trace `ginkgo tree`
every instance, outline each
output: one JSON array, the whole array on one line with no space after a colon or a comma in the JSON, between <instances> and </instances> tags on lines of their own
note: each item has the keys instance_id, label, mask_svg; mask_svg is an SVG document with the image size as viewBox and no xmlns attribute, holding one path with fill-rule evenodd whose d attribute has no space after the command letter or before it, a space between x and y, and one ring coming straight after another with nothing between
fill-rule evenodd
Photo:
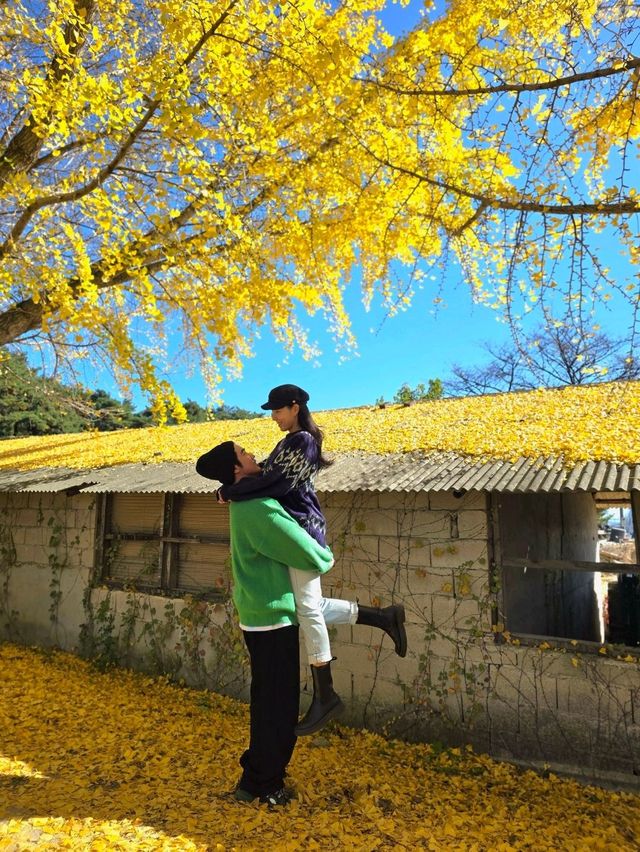
<instances>
[{"instance_id":1,"label":"ginkgo tree","mask_svg":"<svg viewBox=\"0 0 640 852\"><path fill-rule=\"evenodd\" d=\"M546 322L586 321L593 306L617 293L629 310L629 332L634 332L639 290L632 266L639 258L636 220L640 196L633 184L638 152L640 59L632 52L639 33L639 10L622 0L459 0L430 8L415 30L395 41L378 20L386 0L292 0L278 4L265 0L4 0L0 9L0 346L45 339L59 355L93 347L106 354L123 382L134 381L154 399L158 419L181 406L161 376L162 346L181 335L184 350L214 386L222 370L238 368L262 327L286 345L308 346L298 313L322 310L337 337L351 338L342 295L358 267L365 301L380 297L391 309L408 302L430 266L443 270L456 259L476 298L504 310L513 323L530 310L543 310ZM613 276L597 247L603 231L617 240L631 271L624 281Z\"/></svg>"}]
</instances>

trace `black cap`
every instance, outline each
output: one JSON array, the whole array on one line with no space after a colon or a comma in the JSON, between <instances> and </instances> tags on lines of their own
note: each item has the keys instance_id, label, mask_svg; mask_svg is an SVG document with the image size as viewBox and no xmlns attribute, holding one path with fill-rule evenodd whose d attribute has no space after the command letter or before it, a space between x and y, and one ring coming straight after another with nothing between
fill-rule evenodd
<instances>
[{"instance_id":1,"label":"black cap","mask_svg":"<svg viewBox=\"0 0 640 852\"><path fill-rule=\"evenodd\" d=\"M307 403L310 397L308 393L298 386L290 384L285 384L273 388L269 393L268 401L260 407L265 410L270 410L282 408L286 406L290 406L295 403Z\"/></svg>"},{"instance_id":2,"label":"black cap","mask_svg":"<svg viewBox=\"0 0 640 852\"><path fill-rule=\"evenodd\" d=\"M196 470L198 474L208 479L216 480L225 485L233 484L235 480L235 467L238 462L233 441L226 441L216 446L206 453L200 456L196 463Z\"/></svg>"}]
</instances>

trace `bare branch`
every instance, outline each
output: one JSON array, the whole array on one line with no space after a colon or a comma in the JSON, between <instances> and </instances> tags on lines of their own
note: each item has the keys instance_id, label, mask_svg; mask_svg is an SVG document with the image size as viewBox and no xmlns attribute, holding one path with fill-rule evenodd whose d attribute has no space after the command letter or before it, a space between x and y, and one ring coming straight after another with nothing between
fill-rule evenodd
<instances>
[{"instance_id":1,"label":"bare branch","mask_svg":"<svg viewBox=\"0 0 640 852\"><path fill-rule=\"evenodd\" d=\"M399 172L457 196L475 200L485 209L519 211L566 216L575 215L593 215L606 216L627 215L640 212L640 199L636 200L629 198L614 202L597 202L593 203L573 202L562 204L553 204L522 199L512 200L474 192L454 184L429 177L413 169L409 169L377 155L367 147L368 152L380 163L395 171ZM482 211L478 210L474 216L474 221ZM467 222L461 228L468 227Z\"/></svg>"},{"instance_id":2,"label":"bare branch","mask_svg":"<svg viewBox=\"0 0 640 852\"><path fill-rule=\"evenodd\" d=\"M371 78L357 78L360 82L390 91L400 95L420 97L424 96L443 97L465 97L479 95L506 93L538 92L558 89L564 86L571 86L581 82L590 81L623 74L640 68L640 58L635 57L618 64L608 67L552 79L535 83L507 83L491 86L481 86L473 88L457 89L452 88L438 89L403 88Z\"/></svg>"}]
</instances>

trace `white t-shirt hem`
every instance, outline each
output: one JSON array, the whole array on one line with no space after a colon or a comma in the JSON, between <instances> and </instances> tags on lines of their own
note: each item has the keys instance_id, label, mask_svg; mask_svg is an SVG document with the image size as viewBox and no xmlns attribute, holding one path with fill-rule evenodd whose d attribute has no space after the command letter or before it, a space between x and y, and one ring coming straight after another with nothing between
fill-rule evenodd
<instances>
[{"instance_id":1,"label":"white t-shirt hem","mask_svg":"<svg viewBox=\"0 0 640 852\"><path fill-rule=\"evenodd\" d=\"M252 627L244 625L240 622L240 630L247 632L259 632L270 631L286 627L293 626L289 623L282 623L274 625Z\"/></svg>"}]
</instances>

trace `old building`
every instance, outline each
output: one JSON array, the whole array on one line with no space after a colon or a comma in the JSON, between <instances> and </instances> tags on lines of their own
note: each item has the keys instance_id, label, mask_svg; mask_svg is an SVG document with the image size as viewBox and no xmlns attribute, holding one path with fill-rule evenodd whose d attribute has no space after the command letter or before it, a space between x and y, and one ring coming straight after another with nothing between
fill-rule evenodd
<instances>
[{"instance_id":1,"label":"old building","mask_svg":"<svg viewBox=\"0 0 640 852\"><path fill-rule=\"evenodd\" d=\"M338 627L334 634L334 680L348 706L348 721L403 736L471 744L498 757L572 767L586 775L623 774L632 780L640 770L640 598L636 544L640 519L640 463L633 411L637 413L638 383L603 386L616 402L601 434L589 422L602 407L601 389L582 389L578 407L573 390L492 397L487 421L487 398L442 401L384 412L363 409L317 418L327 431L333 426L333 466L319 474L316 485L328 520L336 567L323 579L325 594L376 603L403 602L407 612L409 654L399 660L388 640L359 625ZM215 484L199 478L192 467L195 450L237 434L260 451L277 437L266 420L153 430L147 461L126 448L125 432L98 436L63 436L4 442L0 474L0 626L2 638L80 651L103 661L134 665L238 695L246 688L243 652L229 603L228 509L211 498ZM427 420L437 439L491 429L502 401L505 413L504 435L514 434L512 445L476 452L435 446L415 426ZM622 508L629 511L636 536L604 529L604 518ZM623 538L626 562L600 561L604 541ZM547 422L549 398L567 415L562 423ZM589 435L589 452L578 452L581 434ZM91 465L87 447L108 466ZM375 442L386 435L388 451ZM555 428L559 451L552 454Z\"/></svg>"}]
</instances>

